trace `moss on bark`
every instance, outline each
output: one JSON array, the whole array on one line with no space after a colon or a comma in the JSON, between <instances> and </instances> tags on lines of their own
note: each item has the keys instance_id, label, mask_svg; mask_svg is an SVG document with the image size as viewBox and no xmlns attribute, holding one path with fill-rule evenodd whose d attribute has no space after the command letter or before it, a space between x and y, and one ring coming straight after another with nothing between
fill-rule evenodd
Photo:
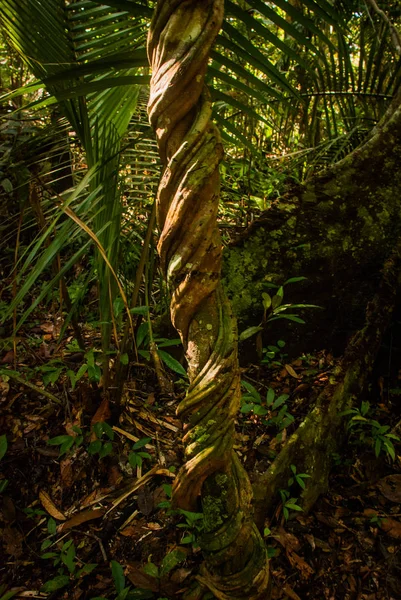
<instances>
[{"instance_id":1,"label":"moss on bark","mask_svg":"<svg viewBox=\"0 0 401 600\"><path fill-rule=\"evenodd\" d=\"M314 327L309 327L310 334L315 330L344 331L346 335L363 324L363 308L367 297L371 297L380 280L380 268L392 249L401 231L399 200L401 192L401 112L397 98L383 121L371 134L367 142L329 170L294 188L260 217L239 240L224 250L223 282L239 320L248 323L259 319L262 311L261 294L266 282L282 283L289 277L301 275L307 277L308 281L293 287L287 301L307 301L323 306L324 310L313 318Z\"/></svg>"}]
</instances>

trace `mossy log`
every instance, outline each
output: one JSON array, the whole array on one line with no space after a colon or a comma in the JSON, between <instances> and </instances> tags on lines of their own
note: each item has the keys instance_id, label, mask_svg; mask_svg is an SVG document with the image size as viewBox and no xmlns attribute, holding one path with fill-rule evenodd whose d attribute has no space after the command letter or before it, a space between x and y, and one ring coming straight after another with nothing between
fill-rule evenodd
<instances>
[{"instance_id":1,"label":"mossy log","mask_svg":"<svg viewBox=\"0 0 401 600\"><path fill-rule=\"evenodd\" d=\"M302 330L303 342L309 336L316 347L316 332L329 331L331 337L343 333L343 342L362 325L366 299L372 297L380 280L380 270L399 236L401 229L399 202L401 190L401 121L400 94L398 94L381 122L371 133L366 142L330 169L295 187L263 213L241 237L224 251L223 281L242 328L260 320L263 311L261 297L265 282L281 283L292 276L306 276L308 280L287 288L286 302L311 302L325 308L308 319L308 328ZM330 346L332 340L324 339L325 347Z\"/></svg>"},{"instance_id":2,"label":"mossy log","mask_svg":"<svg viewBox=\"0 0 401 600\"><path fill-rule=\"evenodd\" d=\"M261 527L269 510L278 498L278 490L287 487L287 482L291 474L290 466L295 465L298 472L310 474L306 488L302 494L302 504L305 511L309 510L320 494L327 490L330 471L334 453L339 452L345 433L345 417L341 416L342 412L360 400L366 390L370 374L384 334L389 325L394 310L398 301L401 283L401 242L399 242L384 267L381 284L372 301L367 306L364 327L356 333L348 345L341 365L336 375L337 382L327 386L318 399L316 405L289 440L265 474L261 475L254 486L254 495L256 522Z\"/></svg>"}]
</instances>

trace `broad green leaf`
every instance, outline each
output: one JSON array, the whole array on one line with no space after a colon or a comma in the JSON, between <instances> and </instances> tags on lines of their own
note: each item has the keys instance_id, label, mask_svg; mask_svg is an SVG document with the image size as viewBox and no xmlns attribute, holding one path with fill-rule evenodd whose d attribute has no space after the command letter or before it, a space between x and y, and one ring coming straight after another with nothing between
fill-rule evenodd
<instances>
[{"instance_id":1,"label":"broad green leaf","mask_svg":"<svg viewBox=\"0 0 401 600\"><path fill-rule=\"evenodd\" d=\"M275 396L275 391L271 388L269 388L267 392L266 398L266 402L268 406L271 406L274 400Z\"/></svg>"},{"instance_id":2,"label":"broad green leaf","mask_svg":"<svg viewBox=\"0 0 401 600\"><path fill-rule=\"evenodd\" d=\"M259 326L252 326L244 330L240 335L238 340L243 341L263 330L263 328Z\"/></svg>"},{"instance_id":3,"label":"broad green leaf","mask_svg":"<svg viewBox=\"0 0 401 600\"><path fill-rule=\"evenodd\" d=\"M285 505L286 508L289 509L296 511L303 511L303 509L299 506L295 504L289 503L287 502Z\"/></svg>"},{"instance_id":4,"label":"broad green leaf","mask_svg":"<svg viewBox=\"0 0 401 600\"><path fill-rule=\"evenodd\" d=\"M166 555L163 559L161 563L160 570L160 578L166 575L179 564L185 560L187 556L186 552L184 552L178 548L177 548Z\"/></svg>"},{"instance_id":5,"label":"broad green leaf","mask_svg":"<svg viewBox=\"0 0 401 600\"><path fill-rule=\"evenodd\" d=\"M125 587L125 579L123 567L116 561L112 560L110 563L111 570L114 583L117 593L122 592Z\"/></svg>"},{"instance_id":6,"label":"broad green leaf","mask_svg":"<svg viewBox=\"0 0 401 600\"><path fill-rule=\"evenodd\" d=\"M172 370L178 374L184 376L182 377L187 377L187 373L183 366L174 358L168 353L162 350L158 349L157 351L159 356L164 363Z\"/></svg>"},{"instance_id":7,"label":"broad green leaf","mask_svg":"<svg viewBox=\"0 0 401 600\"><path fill-rule=\"evenodd\" d=\"M64 575L60 575L46 582L40 589L42 592L51 593L63 588L67 586L71 582L69 576Z\"/></svg>"},{"instance_id":8,"label":"broad green leaf","mask_svg":"<svg viewBox=\"0 0 401 600\"><path fill-rule=\"evenodd\" d=\"M244 380L240 380L242 385L249 393L256 402L261 403L261 398L259 393L253 385L248 382Z\"/></svg>"},{"instance_id":9,"label":"broad green leaf","mask_svg":"<svg viewBox=\"0 0 401 600\"><path fill-rule=\"evenodd\" d=\"M125 353L120 355L120 360L121 364L126 365L130 364L129 363L129 357L127 353Z\"/></svg>"},{"instance_id":10,"label":"broad green leaf","mask_svg":"<svg viewBox=\"0 0 401 600\"><path fill-rule=\"evenodd\" d=\"M283 285L286 285L290 283L295 283L300 281L307 280L307 278L303 276L299 276L297 277L293 277L286 280Z\"/></svg>"},{"instance_id":11,"label":"broad green leaf","mask_svg":"<svg viewBox=\"0 0 401 600\"><path fill-rule=\"evenodd\" d=\"M272 406L273 411L274 410L279 407L283 405L289 397L289 395L287 394L282 394L275 400Z\"/></svg>"},{"instance_id":12,"label":"broad green leaf","mask_svg":"<svg viewBox=\"0 0 401 600\"><path fill-rule=\"evenodd\" d=\"M146 438L142 438L135 443L134 444L132 447L132 450L137 450L145 446L151 442L152 438L148 437L144 437Z\"/></svg>"},{"instance_id":13,"label":"broad green leaf","mask_svg":"<svg viewBox=\"0 0 401 600\"><path fill-rule=\"evenodd\" d=\"M143 568L143 571L148 575L155 578L159 578L159 570L157 566L153 563L152 562L148 562Z\"/></svg>"}]
</instances>

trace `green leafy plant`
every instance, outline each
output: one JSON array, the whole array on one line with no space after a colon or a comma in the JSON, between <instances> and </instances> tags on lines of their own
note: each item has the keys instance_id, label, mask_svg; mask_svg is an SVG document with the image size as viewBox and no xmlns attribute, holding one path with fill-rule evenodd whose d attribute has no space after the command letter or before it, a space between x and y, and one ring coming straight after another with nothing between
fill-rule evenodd
<instances>
[{"instance_id":1,"label":"green leafy plant","mask_svg":"<svg viewBox=\"0 0 401 600\"><path fill-rule=\"evenodd\" d=\"M99 458L104 458L112 452L112 442L114 439L114 431L108 423L104 422L98 422L93 425L93 431L96 435L97 439L91 442L88 447L88 453L92 455L99 454ZM104 434L108 439L104 440L102 438Z\"/></svg>"},{"instance_id":2,"label":"green leafy plant","mask_svg":"<svg viewBox=\"0 0 401 600\"><path fill-rule=\"evenodd\" d=\"M114 560L110 562L111 573L116 593L112 600L145 600L154 598L154 594L147 590L143 590L138 588L132 589L131 586L127 586L123 568L121 564ZM91 599L92 600L108 600L103 596L98 596Z\"/></svg>"},{"instance_id":3,"label":"green leafy plant","mask_svg":"<svg viewBox=\"0 0 401 600\"><path fill-rule=\"evenodd\" d=\"M199 513L187 511L182 509L179 509L174 512L181 515L185 518L185 523L179 523L177 527L185 530L184 536L181 540L180 544L190 544L197 545L197 540L199 535L203 530L203 513Z\"/></svg>"},{"instance_id":4,"label":"green leafy plant","mask_svg":"<svg viewBox=\"0 0 401 600\"><path fill-rule=\"evenodd\" d=\"M289 490L279 490L280 495L282 503L282 508L284 519L288 521L290 514L290 510L299 512L303 510L302 507L298 505L298 498L291 497Z\"/></svg>"},{"instance_id":5,"label":"green leafy plant","mask_svg":"<svg viewBox=\"0 0 401 600\"><path fill-rule=\"evenodd\" d=\"M177 338L172 339L153 337L148 320L139 326L136 336L136 345L138 353L141 356L146 360L150 360L151 354L149 348L152 341L156 345L157 353L161 361L171 370L181 376L186 378L187 374L184 368L170 353L165 351L164 348L181 345L181 340Z\"/></svg>"},{"instance_id":6,"label":"green leafy plant","mask_svg":"<svg viewBox=\"0 0 401 600\"><path fill-rule=\"evenodd\" d=\"M43 559L52 559L54 567L58 567L58 575L48 581L41 587L41 591L49 593L54 592L67 586L71 580L77 579L92 572L98 564L92 563L85 564L80 567L81 562L76 556L76 549L73 540L69 540L64 543L56 550L45 553L40 557ZM50 519L48 525L48 530L55 532L55 523L49 525ZM41 547L45 546L44 542ZM67 568L68 574L66 573Z\"/></svg>"},{"instance_id":7,"label":"green leafy plant","mask_svg":"<svg viewBox=\"0 0 401 600\"><path fill-rule=\"evenodd\" d=\"M305 482L304 480L311 477L309 474L303 474L305 473L298 474L297 471L295 464L290 466L293 476L290 477L288 481L288 487L291 487L295 482L304 490L306 486Z\"/></svg>"},{"instance_id":8,"label":"green leafy plant","mask_svg":"<svg viewBox=\"0 0 401 600\"><path fill-rule=\"evenodd\" d=\"M285 319L305 325L305 321L295 313L287 311L309 308L322 308L312 304L283 304L284 294L284 286L291 283L295 283L307 279L301 276L291 278L284 282L281 286L271 283L264 283L265 287L274 289L275 293L272 295L267 292L262 292L262 298L263 314L261 323L257 326L253 326L248 328L240 334L239 339L243 341L256 334L261 335L268 323L281 319Z\"/></svg>"},{"instance_id":9,"label":"green leafy plant","mask_svg":"<svg viewBox=\"0 0 401 600\"><path fill-rule=\"evenodd\" d=\"M169 573L173 569L185 560L187 556L186 552L178 548L177 548L166 554L161 563L160 567L157 567L154 563L150 561L145 565L143 569L145 573L157 579L161 579Z\"/></svg>"},{"instance_id":10,"label":"green leafy plant","mask_svg":"<svg viewBox=\"0 0 401 600\"><path fill-rule=\"evenodd\" d=\"M63 435L57 436L48 440L47 443L49 445L60 446L59 453L59 457L64 455L74 447L77 448L82 444L84 438L83 437L82 429L77 426L73 426L72 429L76 434L75 436L69 435Z\"/></svg>"},{"instance_id":11,"label":"green leafy plant","mask_svg":"<svg viewBox=\"0 0 401 600\"><path fill-rule=\"evenodd\" d=\"M247 414L251 412L262 417L269 415L270 417L261 421L267 426L275 426L280 432L291 424L295 420L289 411L287 403L289 396L288 394L281 394L276 397L276 392L270 387L267 392L264 400L253 385L246 381L242 380L241 382L247 393L242 396L240 412Z\"/></svg>"},{"instance_id":12,"label":"green leafy plant","mask_svg":"<svg viewBox=\"0 0 401 600\"><path fill-rule=\"evenodd\" d=\"M376 458L383 452L393 461L395 458L395 451L394 442L399 442L400 438L396 435L392 433L388 425L383 426L376 420L370 417L371 407L369 401L362 401L360 408L350 408L340 414L343 416L351 416L348 425L348 429L353 436L357 436L360 443L367 444L373 447Z\"/></svg>"},{"instance_id":13,"label":"green leafy plant","mask_svg":"<svg viewBox=\"0 0 401 600\"><path fill-rule=\"evenodd\" d=\"M151 455L147 452L141 450L141 448L144 448L151 440L150 436L139 440L134 444L131 451L128 456L128 460L130 465L134 468L141 467L144 459L152 460Z\"/></svg>"},{"instance_id":14,"label":"green leafy plant","mask_svg":"<svg viewBox=\"0 0 401 600\"><path fill-rule=\"evenodd\" d=\"M162 484L163 489L168 499L168 500L163 501L158 504L158 508L167 509L171 509L172 488L172 484Z\"/></svg>"},{"instance_id":15,"label":"green leafy plant","mask_svg":"<svg viewBox=\"0 0 401 600\"><path fill-rule=\"evenodd\" d=\"M6 590L7 588L6 584L2 584L1 586L0 584L0 600L9 600L18 594L20 594L18 590L11 591L11 590L7 592Z\"/></svg>"},{"instance_id":16,"label":"green leafy plant","mask_svg":"<svg viewBox=\"0 0 401 600\"><path fill-rule=\"evenodd\" d=\"M262 364L266 364L274 366L281 365L285 359L288 355L283 352L283 350L286 344L284 340L278 340L275 345L268 345L267 348L263 348L262 352L264 356L261 362Z\"/></svg>"},{"instance_id":17,"label":"green leafy plant","mask_svg":"<svg viewBox=\"0 0 401 600\"><path fill-rule=\"evenodd\" d=\"M92 429L97 439L90 442L87 447L87 452L91 455L99 454L99 458L103 458L112 452L112 442L114 439L114 432L111 426L105 422L98 422L93 425ZM84 440L84 435L82 429L75 425L71 428L76 435L63 435L57 436L47 441L48 445L60 446L59 457L77 448L83 444ZM106 439L102 439L104 435Z\"/></svg>"}]
</instances>

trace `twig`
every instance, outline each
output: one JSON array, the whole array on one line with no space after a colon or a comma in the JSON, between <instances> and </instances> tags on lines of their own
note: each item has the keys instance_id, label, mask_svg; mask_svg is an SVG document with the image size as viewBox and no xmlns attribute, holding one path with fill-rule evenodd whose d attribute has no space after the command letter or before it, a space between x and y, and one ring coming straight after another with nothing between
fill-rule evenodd
<instances>
[{"instance_id":1,"label":"twig","mask_svg":"<svg viewBox=\"0 0 401 600\"><path fill-rule=\"evenodd\" d=\"M47 398L60 405L63 405L63 402L55 396L49 392L24 379L18 375L6 369L0 369L0 376L7 376L15 380L21 384L26 386L35 391L39 394Z\"/></svg>"}]
</instances>

